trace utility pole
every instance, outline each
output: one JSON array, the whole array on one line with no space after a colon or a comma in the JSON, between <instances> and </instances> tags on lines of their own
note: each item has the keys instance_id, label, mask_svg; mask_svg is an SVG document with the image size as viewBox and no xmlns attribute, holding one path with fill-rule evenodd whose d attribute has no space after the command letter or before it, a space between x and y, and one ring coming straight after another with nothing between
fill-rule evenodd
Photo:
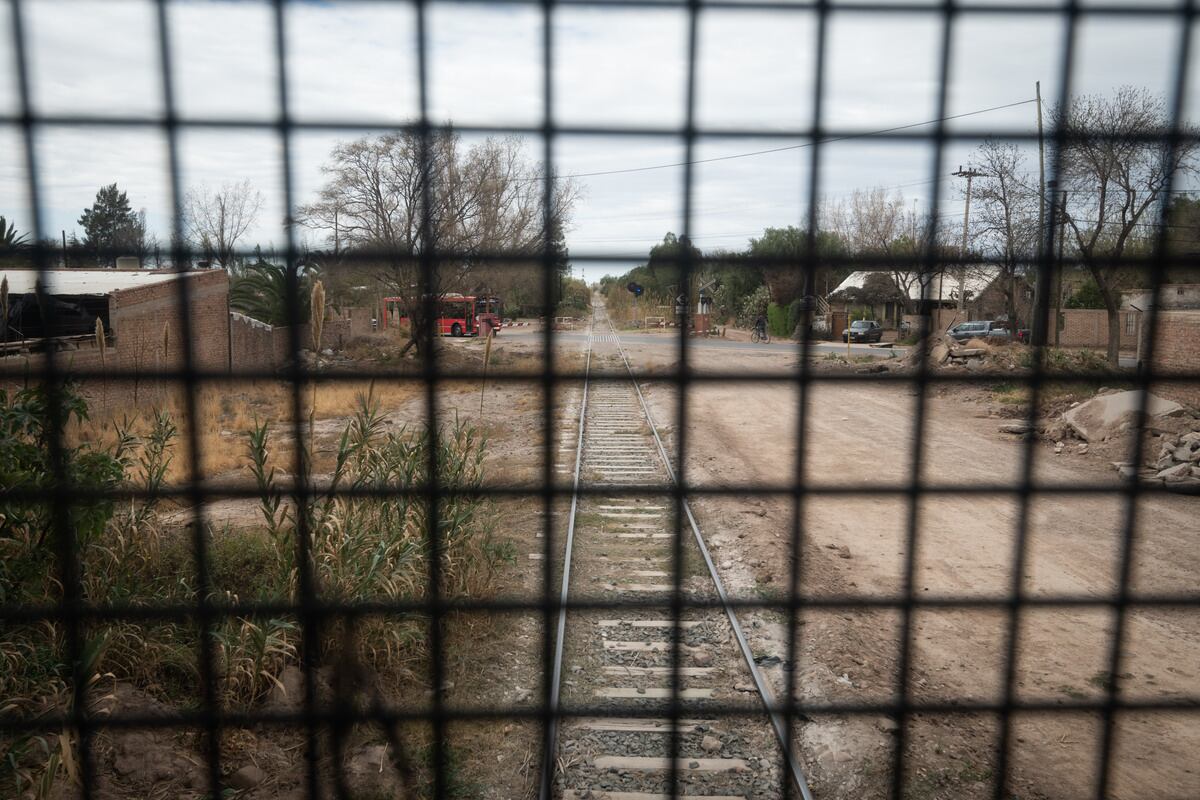
<instances>
[{"instance_id":1,"label":"utility pole","mask_svg":"<svg viewBox=\"0 0 1200 800\"><path fill-rule=\"evenodd\" d=\"M1048 268L1048 261L1045 257L1045 244L1047 236L1045 217L1046 182L1045 175L1045 153L1042 106L1040 87L1040 80L1035 85L1037 108L1037 123L1039 150L1039 217L1037 245L1037 262L1039 270ZM1045 316L1042 312L1042 303L1047 300L1040 296L1041 279L1035 279L1033 313L1030 328L1032 345L1044 346L1048 337L1045 328ZM1057 332L1057 317L1054 324Z\"/></svg>"},{"instance_id":2,"label":"utility pole","mask_svg":"<svg viewBox=\"0 0 1200 800\"><path fill-rule=\"evenodd\" d=\"M1059 217L1059 228L1057 260L1057 279L1055 295L1055 313L1053 322L1054 328L1054 347L1060 347L1060 324L1063 296L1063 253L1065 234L1067 199L1068 192L1064 191L1061 194L1061 209Z\"/></svg>"},{"instance_id":3,"label":"utility pole","mask_svg":"<svg viewBox=\"0 0 1200 800\"><path fill-rule=\"evenodd\" d=\"M965 177L967 181L962 242L960 252L960 262L958 296L958 310L963 311L965 307L965 286L967 250L969 241L969 219L971 199L972 182L975 177L986 177L986 173L970 168L965 170L960 166L958 171L952 174L957 177Z\"/></svg>"},{"instance_id":4,"label":"utility pole","mask_svg":"<svg viewBox=\"0 0 1200 800\"><path fill-rule=\"evenodd\" d=\"M1037 123L1039 150L1039 197L1038 254L1040 262L1043 251L1045 238L1045 205L1046 189L1045 166L1045 151L1043 129L1042 102L1040 88L1040 81L1035 83L1037 106Z\"/></svg>"}]
</instances>

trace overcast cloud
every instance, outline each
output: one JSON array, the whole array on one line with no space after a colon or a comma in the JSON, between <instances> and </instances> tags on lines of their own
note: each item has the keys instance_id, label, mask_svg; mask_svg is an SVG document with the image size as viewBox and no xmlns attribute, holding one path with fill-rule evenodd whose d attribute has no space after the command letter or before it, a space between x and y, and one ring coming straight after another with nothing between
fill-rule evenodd
<instances>
[{"instance_id":1,"label":"overcast cloud","mask_svg":"<svg viewBox=\"0 0 1200 800\"><path fill-rule=\"evenodd\" d=\"M554 120L569 126L682 126L686 115L687 15L683 10L569 7L554 13ZM414 8L405 2L294 2L286 6L290 113L298 120L384 124L408 122L419 114ZM163 109L155 5L147 0L26 0L26 17L34 110L38 113L157 117ZM700 16L695 120L702 130L790 131L813 125L816 18L810 11L709 10ZM536 126L542 123L542 19L537 6L432 3L428 15L430 116L462 125ZM831 15L827 44L824 127L867 131L930 120L937 114L939 15L837 13ZM170 3L171 63L177 107L184 118L278 119L273 7L253 0L182 0ZM157 128L41 127L36 138L45 235L71 230L101 184L117 182L165 241L171 218L165 139ZM1028 99L1039 79L1048 104L1059 98L1062 21L1055 15L960 15L954 31L947 110L954 115ZM810 189L808 148L695 165L691 229L700 247L738 249L765 227L803 223ZM579 178L583 193L567 240L572 252L614 257L613 264L589 266L588 277L624 268L669 230L682 231L682 168ZM961 191L949 172L968 162L973 143L954 143L935 166L928 144L854 140L824 145L821 151L820 195L834 203L858 189L885 185L927 210L935 178L942 183L942 215L962 215ZM1103 93L1129 83L1167 93L1179 40L1170 18L1085 17L1078 31L1074 90ZM268 199L247 244L282 245L284 212L281 143L271 131L190 129L179 139L183 188L249 179ZM554 142L555 168L561 175L679 163L686 155L677 137L561 136ZM28 180L19 128L0 124L0 213L29 230ZM300 131L292 138L294 200L305 203L321 185L320 169L335 141L363 135L360 130ZM994 130L1035 132L1035 105L1029 104L951 122L952 129L985 135ZM9 1L0 1L0 114L19 114ZM695 144L696 160L804 144L806 140L704 135ZM1190 86L1188 114L1197 116L1200 87ZM544 153L540 138L526 137L531 159Z\"/></svg>"}]
</instances>

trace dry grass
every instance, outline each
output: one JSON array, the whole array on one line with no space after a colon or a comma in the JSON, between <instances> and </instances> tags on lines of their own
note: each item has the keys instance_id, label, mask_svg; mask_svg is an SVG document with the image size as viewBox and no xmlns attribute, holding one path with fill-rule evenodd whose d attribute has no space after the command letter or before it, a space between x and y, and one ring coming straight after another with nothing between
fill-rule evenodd
<instances>
[{"instance_id":1,"label":"dry grass","mask_svg":"<svg viewBox=\"0 0 1200 800\"><path fill-rule=\"evenodd\" d=\"M259 423L266 422L276 434L277 444L274 454L277 466L285 469L293 453L289 434L294 423L294 396L290 383L283 381L231 381L201 389L196 396L195 413L201 458L201 479L213 479L246 464L245 435ZM111 408L82 422L73 422L67 430L68 444L92 443L109 448L116 442L123 428L140 436L150 429L156 412L165 411L176 421L180 429L176 452L167 474L168 483L178 485L190 482L190 448L191 434L185 387L177 387L150 397L143 395L138 406L124 409ZM315 384L316 392L300 391L301 419L306 425L314 397L313 418L317 420L346 419L352 415L360 397L372 392L384 413L396 412L421 392L420 386L408 381L380 382L323 380Z\"/></svg>"}]
</instances>

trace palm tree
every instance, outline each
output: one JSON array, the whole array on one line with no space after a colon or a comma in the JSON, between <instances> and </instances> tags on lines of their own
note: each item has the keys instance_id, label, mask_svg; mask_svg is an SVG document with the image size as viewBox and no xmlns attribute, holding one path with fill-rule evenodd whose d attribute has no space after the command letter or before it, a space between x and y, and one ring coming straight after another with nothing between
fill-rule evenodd
<instances>
[{"instance_id":1,"label":"palm tree","mask_svg":"<svg viewBox=\"0 0 1200 800\"><path fill-rule=\"evenodd\" d=\"M287 292L287 269L282 265L267 261L260 256L255 262L246 266L232 277L229 295L231 308L262 322L277 326L287 325L288 321ZM297 289L297 320L302 321L309 319L309 311L311 286L314 276L312 270L307 269L300 273Z\"/></svg>"},{"instance_id":2,"label":"palm tree","mask_svg":"<svg viewBox=\"0 0 1200 800\"><path fill-rule=\"evenodd\" d=\"M26 234L18 234L17 230L14 225L8 222L4 216L0 216L0 252L7 253L11 251L18 251L28 248L28 238Z\"/></svg>"}]
</instances>

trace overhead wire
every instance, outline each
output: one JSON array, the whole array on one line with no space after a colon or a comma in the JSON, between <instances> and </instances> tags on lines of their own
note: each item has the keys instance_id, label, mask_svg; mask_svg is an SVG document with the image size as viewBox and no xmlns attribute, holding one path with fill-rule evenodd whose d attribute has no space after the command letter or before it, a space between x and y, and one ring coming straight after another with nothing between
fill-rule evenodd
<instances>
[{"instance_id":1,"label":"overhead wire","mask_svg":"<svg viewBox=\"0 0 1200 800\"><path fill-rule=\"evenodd\" d=\"M655 165L563 174L552 176L556 180L626 174L675 168L699 164L719 162L809 148L817 144L825 144L883 135L988 113L1037 102L1036 98L1023 100L929 120L858 133L847 134L778 147L705 158Z\"/></svg>"}]
</instances>

